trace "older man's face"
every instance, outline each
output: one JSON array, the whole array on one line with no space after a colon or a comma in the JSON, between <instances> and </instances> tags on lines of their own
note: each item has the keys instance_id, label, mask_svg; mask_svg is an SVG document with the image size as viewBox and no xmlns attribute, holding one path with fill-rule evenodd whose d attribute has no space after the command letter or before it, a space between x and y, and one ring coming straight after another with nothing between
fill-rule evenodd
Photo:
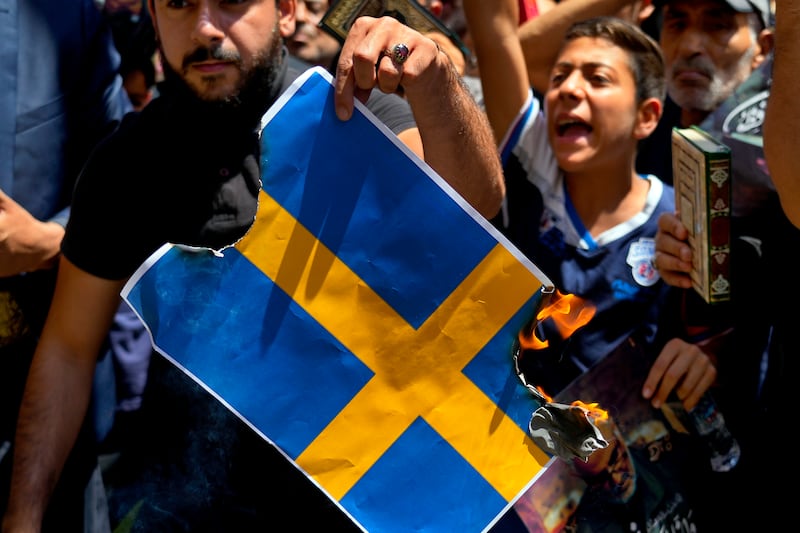
<instances>
[{"instance_id":1,"label":"older man's face","mask_svg":"<svg viewBox=\"0 0 800 533\"><path fill-rule=\"evenodd\" d=\"M758 65L763 57L757 39L757 34L750 25L750 15L736 12L725 3L718 0L672 0L664 6L664 16L660 42L665 56L668 94L682 109L711 112L732 94L736 87L746 79Z\"/></svg>"}]
</instances>

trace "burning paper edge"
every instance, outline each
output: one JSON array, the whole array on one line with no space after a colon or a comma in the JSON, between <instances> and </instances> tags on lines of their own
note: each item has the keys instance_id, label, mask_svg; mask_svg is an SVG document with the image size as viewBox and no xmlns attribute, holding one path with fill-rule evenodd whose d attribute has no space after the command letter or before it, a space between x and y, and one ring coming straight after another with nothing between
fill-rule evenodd
<instances>
[{"instance_id":1,"label":"burning paper edge","mask_svg":"<svg viewBox=\"0 0 800 533\"><path fill-rule=\"evenodd\" d=\"M517 339L512 350L515 371L522 384L543 404L533 412L528 428L528 431L533 441L541 448L565 460L570 460L577 457L586 462L591 454L598 449L606 448L609 444L594 421L596 417L590 415L590 409L575 403L569 405L554 402L541 391L528 382L519 365L519 359L523 347ZM541 290L542 296L533 318L525 328L533 335L541 311L549 306L557 290L552 286L544 286Z\"/></svg>"},{"instance_id":2,"label":"burning paper edge","mask_svg":"<svg viewBox=\"0 0 800 533\"><path fill-rule=\"evenodd\" d=\"M576 457L586 461L593 452L599 449L606 448L609 444L595 423L587 408L577 405L568 405L560 403L548 402L536 409L532 415L529 425L529 434L537 445L562 459L569 460Z\"/></svg>"}]
</instances>

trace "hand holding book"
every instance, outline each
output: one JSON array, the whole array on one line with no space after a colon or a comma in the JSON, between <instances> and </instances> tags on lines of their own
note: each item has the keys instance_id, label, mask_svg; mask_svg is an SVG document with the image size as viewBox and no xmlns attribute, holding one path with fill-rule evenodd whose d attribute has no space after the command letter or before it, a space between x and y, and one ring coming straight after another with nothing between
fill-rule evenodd
<instances>
[{"instance_id":1,"label":"hand holding book","mask_svg":"<svg viewBox=\"0 0 800 533\"><path fill-rule=\"evenodd\" d=\"M692 251L692 268L690 273L693 287L705 301L711 304L730 300L731 291L730 280L730 264L731 170L731 149L695 125L689 128L674 128L672 136L673 174L677 208L682 222L688 231L688 243Z\"/></svg>"},{"instance_id":2,"label":"hand holding book","mask_svg":"<svg viewBox=\"0 0 800 533\"><path fill-rule=\"evenodd\" d=\"M471 61L471 52L455 32L450 29L424 7L415 0L335 0L320 22L319 26L343 43L353 23L358 17L365 16L376 17L391 16L417 31L434 39L462 72L464 68ZM463 56L463 60L456 57L453 52L457 49ZM432 37L431 34L440 34L443 38Z\"/></svg>"}]
</instances>

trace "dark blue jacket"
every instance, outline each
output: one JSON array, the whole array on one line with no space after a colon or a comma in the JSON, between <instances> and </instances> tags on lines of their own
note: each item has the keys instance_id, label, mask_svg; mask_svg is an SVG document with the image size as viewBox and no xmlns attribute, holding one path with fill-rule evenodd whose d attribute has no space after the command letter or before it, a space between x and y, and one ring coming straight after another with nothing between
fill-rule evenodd
<instances>
[{"instance_id":1,"label":"dark blue jacket","mask_svg":"<svg viewBox=\"0 0 800 533\"><path fill-rule=\"evenodd\" d=\"M120 60L105 18L93 0L0 0L0 144L0 188L39 220L56 220L64 226L75 179L90 150L131 107L117 72Z\"/></svg>"}]
</instances>

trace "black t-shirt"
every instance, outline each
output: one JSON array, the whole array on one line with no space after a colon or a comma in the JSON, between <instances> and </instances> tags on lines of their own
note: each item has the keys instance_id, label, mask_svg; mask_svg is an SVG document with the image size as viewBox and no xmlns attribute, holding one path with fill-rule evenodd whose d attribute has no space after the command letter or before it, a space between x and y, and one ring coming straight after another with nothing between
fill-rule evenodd
<instances>
[{"instance_id":1,"label":"black t-shirt","mask_svg":"<svg viewBox=\"0 0 800 533\"><path fill-rule=\"evenodd\" d=\"M96 276L108 279L126 279L155 251L166 242L219 249L232 244L246 233L255 218L260 181L258 128L262 114L301 73L296 62L283 61L283 67L263 110L244 112L219 111L190 100L184 91L168 92L155 99L139 113L129 113L114 133L98 146L80 176L74 194L72 211L62 246L62 253L78 267ZM416 126L408 103L400 97L374 90L366 105L395 134Z\"/></svg>"}]
</instances>

